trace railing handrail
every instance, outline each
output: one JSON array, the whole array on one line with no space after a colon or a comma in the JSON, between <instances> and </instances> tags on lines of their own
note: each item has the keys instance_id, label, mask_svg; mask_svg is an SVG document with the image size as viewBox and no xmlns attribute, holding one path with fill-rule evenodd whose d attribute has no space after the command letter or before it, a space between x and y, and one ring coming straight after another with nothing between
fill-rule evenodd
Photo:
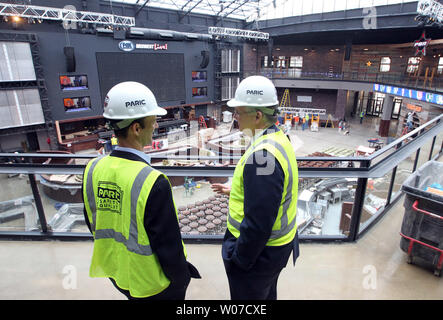
<instances>
[{"instance_id":1,"label":"railing handrail","mask_svg":"<svg viewBox=\"0 0 443 320\"><path fill-rule=\"evenodd\" d=\"M420 133L423 130L427 128L433 124L433 123L437 123L438 124L443 118L443 114L441 114L441 115L434 118L419 127L408 133L400 137L394 141L377 151L373 154L368 156L368 160L374 160L391 149L413 136Z\"/></svg>"},{"instance_id":2,"label":"railing handrail","mask_svg":"<svg viewBox=\"0 0 443 320\"><path fill-rule=\"evenodd\" d=\"M257 74L270 73L271 78L280 79L282 78L290 80L308 80L331 81L347 81L369 83L375 83L390 85L400 85L405 88L425 90L432 93L441 94L443 90L443 83L441 78L435 76L431 79L427 77L427 86L423 85L424 76L410 76L401 72L365 72L353 71L331 72L326 71L322 72L318 71L297 71L300 69L292 68L283 68L280 72L279 68L262 68L258 70L244 70L244 74ZM412 85L405 83L405 80L412 80ZM294 73L293 77L289 76ZM440 85L437 88L436 84ZM283 77L280 75L287 75Z\"/></svg>"},{"instance_id":3,"label":"railing handrail","mask_svg":"<svg viewBox=\"0 0 443 320\"><path fill-rule=\"evenodd\" d=\"M406 135L398 139L369 157L299 157L297 161L321 161L325 162L330 161L351 161L360 162L360 168L354 168L328 167L327 168L309 167L298 167L299 177L304 178L322 177L323 178L341 177L356 178L375 178L381 176L387 172L393 167L423 145L427 139L437 135L443 127L442 114L428 122ZM8 163L0 163L0 173L16 173L39 174L51 173L56 174L65 174L70 171L73 174L82 174L86 165L84 164L72 164ZM176 167L158 166L157 168L167 175L176 176L232 176L235 169L233 166L225 167L208 166L196 167ZM44 157L45 154L24 154L10 153L11 157L22 158L31 158L35 156ZM385 153L391 149L395 149L395 151L374 164L374 160L378 159ZM406 139L416 134L418 135L413 140L399 147ZM71 158L71 155L57 154L57 158ZM98 155L80 155L81 158L95 157ZM213 160L219 160L221 157L214 157ZM53 154L46 154L50 157ZM223 158L230 159L228 156ZM1 157L6 154L0 154Z\"/></svg>"}]
</instances>

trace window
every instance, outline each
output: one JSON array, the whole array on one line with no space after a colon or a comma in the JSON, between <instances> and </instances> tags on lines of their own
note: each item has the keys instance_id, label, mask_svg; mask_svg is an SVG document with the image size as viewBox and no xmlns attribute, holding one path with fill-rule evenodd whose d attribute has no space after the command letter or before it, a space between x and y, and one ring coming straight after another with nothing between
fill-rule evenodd
<instances>
[{"instance_id":1,"label":"window","mask_svg":"<svg viewBox=\"0 0 443 320\"><path fill-rule=\"evenodd\" d=\"M77 97L73 98L67 98L63 99L64 106L65 110L65 112L72 112L83 111L91 109L90 97Z\"/></svg>"},{"instance_id":2,"label":"window","mask_svg":"<svg viewBox=\"0 0 443 320\"><path fill-rule=\"evenodd\" d=\"M290 59L290 68L302 68L303 64L303 56L291 56Z\"/></svg>"},{"instance_id":3,"label":"window","mask_svg":"<svg viewBox=\"0 0 443 320\"><path fill-rule=\"evenodd\" d=\"M193 88L192 89L192 96L195 97L203 97L207 96L207 87L195 87Z\"/></svg>"},{"instance_id":4,"label":"window","mask_svg":"<svg viewBox=\"0 0 443 320\"><path fill-rule=\"evenodd\" d=\"M88 89L88 81L87 76L84 75L72 76L63 75L59 77L61 89L64 91L79 90Z\"/></svg>"},{"instance_id":5,"label":"window","mask_svg":"<svg viewBox=\"0 0 443 320\"><path fill-rule=\"evenodd\" d=\"M277 65L278 68L285 68L286 66L285 62L286 58L285 56L278 56Z\"/></svg>"},{"instance_id":6,"label":"window","mask_svg":"<svg viewBox=\"0 0 443 320\"><path fill-rule=\"evenodd\" d=\"M207 72L205 71L192 71L192 81L195 82L203 82L207 81Z\"/></svg>"},{"instance_id":7,"label":"window","mask_svg":"<svg viewBox=\"0 0 443 320\"><path fill-rule=\"evenodd\" d=\"M274 61L273 62L274 57L272 55L272 61L270 63L268 62L269 58L268 56L262 56L261 61L261 66L262 68L273 67L273 63Z\"/></svg>"},{"instance_id":8,"label":"window","mask_svg":"<svg viewBox=\"0 0 443 320\"><path fill-rule=\"evenodd\" d=\"M391 58L389 57L382 57L381 59L380 68L380 72L388 72L390 69Z\"/></svg>"},{"instance_id":9,"label":"window","mask_svg":"<svg viewBox=\"0 0 443 320\"><path fill-rule=\"evenodd\" d=\"M221 53L221 57L222 59L221 64L222 68L222 72L240 72L240 50L238 49L223 49Z\"/></svg>"},{"instance_id":10,"label":"window","mask_svg":"<svg viewBox=\"0 0 443 320\"><path fill-rule=\"evenodd\" d=\"M233 98L235 94L235 92L240 81L240 77L225 77L227 78L222 78L222 100L228 100Z\"/></svg>"},{"instance_id":11,"label":"window","mask_svg":"<svg viewBox=\"0 0 443 320\"><path fill-rule=\"evenodd\" d=\"M419 57L410 57L408 60L407 73L411 73L410 74L414 73L418 70L421 58Z\"/></svg>"},{"instance_id":12,"label":"window","mask_svg":"<svg viewBox=\"0 0 443 320\"><path fill-rule=\"evenodd\" d=\"M440 57L439 59L437 73L439 74L443 74L443 57Z\"/></svg>"},{"instance_id":13,"label":"window","mask_svg":"<svg viewBox=\"0 0 443 320\"><path fill-rule=\"evenodd\" d=\"M298 78L299 77L301 77L301 75L303 64L303 56L291 56L290 59L289 63L290 71L289 69L290 76Z\"/></svg>"}]
</instances>

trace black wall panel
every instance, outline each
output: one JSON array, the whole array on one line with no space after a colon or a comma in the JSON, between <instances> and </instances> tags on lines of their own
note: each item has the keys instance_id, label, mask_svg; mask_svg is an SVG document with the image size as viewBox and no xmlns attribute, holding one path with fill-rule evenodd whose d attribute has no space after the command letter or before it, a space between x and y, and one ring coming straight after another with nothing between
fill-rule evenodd
<instances>
[{"instance_id":1,"label":"black wall panel","mask_svg":"<svg viewBox=\"0 0 443 320\"><path fill-rule=\"evenodd\" d=\"M158 102L186 100L184 65L184 54L166 53L131 53L131 54L116 52L97 52L96 55L102 101L106 94L115 84L125 81L136 81L144 84L152 90Z\"/></svg>"}]
</instances>

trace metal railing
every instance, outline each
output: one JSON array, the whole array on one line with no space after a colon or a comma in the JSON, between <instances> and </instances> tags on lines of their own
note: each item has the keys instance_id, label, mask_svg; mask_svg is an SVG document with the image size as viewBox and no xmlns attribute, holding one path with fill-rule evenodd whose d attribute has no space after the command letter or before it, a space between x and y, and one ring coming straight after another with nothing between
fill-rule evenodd
<instances>
[{"instance_id":1,"label":"metal railing","mask_svg":"<svg viewBox=\"0 0 443 320\"><path fill-rule=\"evenodd\" d=\"M437 137L441 138L443 127L442 114L370 155L365 157L299 157L297 162L310 161L318 163L331 162L335 164L331 167L307 167L299 166L298 171L299 179L311 179L316 182L329 180L333 184L336 178L355 179L355 192L348 230L340 234L326 235L318 235L300 234L301 241L355 241L383 216L401 196L401 192L393 192L399 167L404 161L414 156L412 172L417 169L420 155L426 161L440 157L443 152L443 138L441 145L436 144ZM2 153L0 157L16 163L4 162L0 164L0 174L22 174L27 175L37 211L39 225L37 230L25 231L8 231L0 230L0 239L22 240L27 239L37 240L52 239L66 240L93 239L88 232L55 232L48 227L45 211L36 176L43 174L83 174L85 164L42 164L42 160L50 158L60 160L81 159L93 159L96 155L75 154L71 155L60 154L24 153ZM363 227L361 224L362 210L368 197L368 182L390 174L389 187L385 203ZM155 166L169 177L232 177L234 172L234 166L224 167L179 167ZM203 234L195 235L183 233L183 239L187 241L208 242L218 242L222 240L223 234ZM206 157L187 155L181 156L168 156L167 159L192 159L220 161L239 157L220 156L216 157ZM430 141L429 155L419 153L426 145ZM166 156L158 157L152 156L151 160L164 160Z\"/></svg>"}]
</instances>

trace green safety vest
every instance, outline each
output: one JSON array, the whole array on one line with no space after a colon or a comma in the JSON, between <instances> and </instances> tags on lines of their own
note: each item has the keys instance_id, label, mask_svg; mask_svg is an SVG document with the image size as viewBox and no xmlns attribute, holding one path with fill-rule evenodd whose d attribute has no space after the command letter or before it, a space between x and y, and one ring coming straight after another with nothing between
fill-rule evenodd
<instances>
[{"instance_id":1,"label":"green safety vest","mask_svg":"<svg viewBox=\"0 0 443 320\"><path fill-rule=\"evenodd\" d=\"M94 247L90 270L90 277L108 277L114 279L118 287L129 291L132 297L147 297L158 294L169 286L170 281L163 272L157 256L151 249L149 239L144 226L144 219L146 203L151 190L158 177L162 175L167 179L164 174L143 162L130 160L112 156L98 157L89 162L84 172L83 187L83 194L85 207L94 237ZM185 247L182 241L185 257L187 256Z\"/></svg>"},{"instance_id":2,"label":"green safety vest","mask_svg":"<svg viewBox=\"0 0 443 320\"><path fill-rule=\"evenodd\" d=\"M246 151L237 165L233 176L229 202L229 215L227 225L230 232L237 238L240 236L240 226L244 217L244 193L243 176L244 168L247 163L249 158L253 153L263 149L272 154L281 166L285 175L283 192L281 202L276 220L272 228L271 236L265 245L270 246L280 246L288 243L293 240L297 230L296 219L297 198L298 190L298 172L295 154L294 150L290 142L281 130L279 130L274 133L264 135L256 139ZM266 175L266 168L259 168L265 170L261 173Z\"/></svg>"}]
</instances>

